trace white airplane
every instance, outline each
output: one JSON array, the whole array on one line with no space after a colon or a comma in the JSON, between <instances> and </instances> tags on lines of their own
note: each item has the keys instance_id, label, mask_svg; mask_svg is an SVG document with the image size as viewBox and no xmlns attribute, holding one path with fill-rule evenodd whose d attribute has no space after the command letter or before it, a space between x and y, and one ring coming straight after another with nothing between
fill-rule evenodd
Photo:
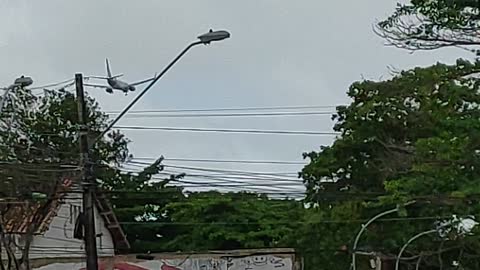
<instances>
[{"instance_id":1,"label":"white airplane","mask_svg":"<svg viewBox=\"0 0 480 270\"><path fill-rule=\"evenodd\" d=\"M122 74L112 76L108 59L106 59L106 65L107 77L93 76L89 76L90 78L105 79L107 80L108 86L104 85L90 84L83 84L86 86L101 88L105 89L107 93L113 93L113 90L117 90L122 91L126 94L130 91L135 91L135 86L154 80L156 76L152 78L137 82L133 83L127 83L118 79L120 77L124 75Z\"/></svg>"}]
</instances>

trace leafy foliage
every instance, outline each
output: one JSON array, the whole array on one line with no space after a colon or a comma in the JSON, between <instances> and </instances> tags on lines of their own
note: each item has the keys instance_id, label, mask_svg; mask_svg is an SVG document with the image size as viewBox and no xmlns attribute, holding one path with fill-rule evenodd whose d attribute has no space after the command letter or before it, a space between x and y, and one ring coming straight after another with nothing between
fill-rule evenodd
<instances>
[{"instance_id":1,"label":"leafy foliage","mask_svg":"<svg viewBox=\"0 0 480 270\"><path fill-rule=\"evenodd\" d=\"M314 203L333 218L340 215L331 210L357 205L346 212L366 220L385 210L414 199L417 203L407 208L408 217L445 217L447 221L454 214L461 216L476 215L480 210L477 206L480 152L480 138L477 131L480 126L480 97L478 80L473 75L479 72L480 64L459 60L456 65L437 64L427 68L418 68L402 72L388 81L377 82L367 81L353 83L348 93L353 100L349 107L339 107L334 118L337 122L334 129L342 134L331 146L303 155L311 161L301 172L307 188L307 201ZM390 256L396 255L400 246L416 233L434 228L433 221L426 220L407 223L399 222L373 226L366 238L370 251L380 251ZM444 247L449 246L449 251L442 252L440 256L447 262L461 251L467 254L462 241L472 241L473 237L468 237L459 242L439 239ZM417 250L432 253L438 250L438 242L433 241ZM474 260L464 260L464 269L473 269ZM343 238L333 246L347 244ZM353 236L360 227L351 230L348 235ZM334 203L325 200L332 197L339 199ZM337 225L338 230L346 229L341 225ZM438 261L429 263L438 265Z\"/></svg>"},{"instance_id":2,"label":"leafy foliage","mask_svg":"<svg viewBox=\"0 0 480 270\"><path fill-rule=\"evenodd\" d=\"M297 222L301 220L303 212L303 206L298 202L287 200L280 200L270 199L263 195L252 193L221 193L213 191L193 193L189 194L187 200L171 203L166 206L166 214L170 216L174 225L178 227L178 233L167 243L167 248L171 250L193 251L229 249L276 247L287 246L287 237L292 235L296 231Z\"/></svg>"},{"instance_id":3,"label":"leafy foliage","mask_svg":"<svg viewBox=\"0 0 480 270\"><path fill-rule=\"evenodd\" d=\"M125 223L122 226L131 245L131 252L165 251L165 238L158 236L169 235L176 235L176 226L171 224L171 217L165 214L164 209L168 203L181 201L185 198L181 187L168 185L171 180L176 180L183 177L183 175L171 176L171 179L159 180L153 180L152 176L162 171L164 167L160 164L164 158L160 158L151 165L145 168L139 174L127 173L122 173L118 171L109 169L103 173L104 176L103 189L110 193L110 200L114 206L115 213L120 223ZM136 222L142 222L141 226Z\"/></svg>"},{"instance_id":4,"label":"leafy foliage","mask_svg":"<svg viewBox=\"0 0 480 270\"><path fill-rule=\"evenodd\" d=\"M474 0L412 0L405 4L398 4L394 13L389 17L377 25L376 31L379 35L387 40L390 44L411 50L428 50L446 47L456 47L461 46L468 47L480 45L480 39L478 39L480 15L480 5L478 1Z\"/></svg>"},{"instance_id":5,"label":"leafy foliage","mask_svg":"<svg viewBox=\"0 0 480 270\"><path fill-rule=\"evenodd\" d=\"M0 247L8 248L3 229L6 221L3 217L13 205L4 202L19 201L34 205L39 204L41 208L51 200L55 190L65 177L72 179L76 188L79 184L79 176L78 123L77 105L75 96L66 90L54 91L46 91L42 97L35 96L29 90L16 88L11 91L5 100L5 105L0 113L0 197L3 202L0 208ZM160 184L153 184L145 185L153 174L163 169L159 164L161 160L156 162L139 175L123 174L118 166L132 156L127 149L129 141L121 132L113 131L96 143L95 147L91 147L90 156L95 168L94 172L102 187L108 191L140 188L148 190L162 190L169 181L164 181ZM92 97L86 97L87 105L87 123L89 130L89 141L94 142L108 124L108 116L100 110L99 106ZM28 268L28 242L24 246L23 256L18 260L9 255L9 262L13 261L20 266ZM121 199L114 201L119 210L123 207L131 208L130 201ZM38 224L32 223L28 230L29 239ZM139 210L131 215L141 215L145 211ZM137 200L138 203L145 203Z\"/></svg>"}]
</instances>

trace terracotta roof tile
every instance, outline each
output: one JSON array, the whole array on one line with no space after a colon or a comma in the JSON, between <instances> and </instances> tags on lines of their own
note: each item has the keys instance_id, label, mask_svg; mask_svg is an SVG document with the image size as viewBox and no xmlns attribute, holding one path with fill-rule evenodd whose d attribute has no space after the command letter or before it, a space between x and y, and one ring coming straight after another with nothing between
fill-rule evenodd
<instances>
[{"instance_id":1,"label":"terracotta roof tile","mask_svg":"<svg viewBox=\"0 0 480 270\"><path fill-rule=\"evenodd\" d=\"M11 204L8 206L9 208L3 216L3 223L5 232L13 234L23 234L27 233L29 225L32 224L32 220L36 215L39 225L34 234L42 234L47 231L52 220L57 214L60 207L64 202L65 196L71 188L72 181L67 180L57 187L57 191L46 203L30 202ZM116 249L123 251L128 250L130 246L126 237L117 219L109 202L104 193L97 189L95 204L104 221L106 226L112 235Z\"/></svg>"},{"instance_id":2,"label":"terracotta roof tile","mask_svg":"<svg viewBox=\"0 0 480 270\"><path fill-rule=\"evenodd\" d=\"M43 234L49 227L50 223L56 215L58 210L63 203L65 193L64 192L69 189L72 183L70 180L64 180L62 184L58 185L57 190L53 196L45 202L38 202L26 201L22 203L15 202L14 204L8 204L7 200L3 216L3 224L5 232L19 234L25 234L29 228L29 225L32 224L34 218L38 219L35 223L39 224L34 233L37 234Z\"/></svg>"}]
</instances>

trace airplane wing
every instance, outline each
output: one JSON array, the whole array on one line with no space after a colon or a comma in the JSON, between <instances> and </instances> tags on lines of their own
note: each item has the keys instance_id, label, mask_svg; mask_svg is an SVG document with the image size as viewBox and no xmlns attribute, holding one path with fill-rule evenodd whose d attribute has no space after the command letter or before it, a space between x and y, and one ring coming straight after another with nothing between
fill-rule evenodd
<instances>
[{"instance_id":1,"label":"airplane wing","mask_svg":"<svg viewBox=\"0 0 480 270\"><path fill-rule=\"evenodd\" d=\"M98 88L102 88L106 89L109 88L113 88L110 86L102 85L94 84L90 84L88 83L83 85L86 86Z\"/></svg>"},{"instance_id":2,"label":"airplane wing","mask_svg":"<svg viewBox=\"0 0 480 270\"><path fill-rule=\"evenodd\" d=\"M128 83L133 86L139 85L153 80L154 80L156 76L155 76L152 78L141 81L133 83Z\"/></svg>"}]
</instances>

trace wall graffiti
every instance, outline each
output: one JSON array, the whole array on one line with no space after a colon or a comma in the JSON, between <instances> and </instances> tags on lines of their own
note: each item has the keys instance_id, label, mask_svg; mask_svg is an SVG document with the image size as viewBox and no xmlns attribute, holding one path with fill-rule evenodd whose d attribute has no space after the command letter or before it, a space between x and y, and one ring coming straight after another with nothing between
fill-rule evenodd
<instances>
[{"instance_id":1,"label":"wall graffiti","mask_svg":"<svg viewBox=\"0 0 480 270\"><path fill-rule=\"evenodd\" d=\"M114 269L124 269L125 265L130 265L136 269L154 270L295 270L294 255L284 255L280 256L270 255L256 255L236 257L220 254L216 255L206 254L202 256L197 255L193 257L187 256L176 256L172 258L157 259L144 261L139 261L134 259L122 258L120 262L118 259L112 258L111 265L117 265ZM33 268L39 270L80 269L86 266L83 262L81 263L55 263L37 268Z\"/></svg>"},{"instance_id":2,"label":"wall graffiti","mask_svg":"<svg viewBox=\"0 0 480 270\"><path fill-rule=\"evenodd\" d=\"M162 260L161 270L293 270L293 263L291 257L284 258L271 255L260 255L258 256L249 256L240 258L232 257L225 257L218 259L195 258L167 260Z\"/></svg>"},{"instance_id":3,"label":"wall graffiti","mask_svg":"<svg viewBox=\"0 0 480 270\"><path fill-rule=\"evenodd\" d=\"M289 270L293 269L293 263L291 258L284 258L278 257L271 255L260 255L258 256L251 256L243 258L228 258L227 266L227 270Z\"/></svg>"},{"instance_id":4,"label":"wall graffiti","mask_svg":"<svg viewBox=\"0 0 480 270\"><path fill-rule=\"evenodd\" d=\"M169 259L171 260L166 259L161 261L161 265L160 270L184 270L188 269L197 270L221 270L226 268L222 268L223 263L221 259L203 258L189 258L185 259Z\"/></svg>"}]
</instances>

